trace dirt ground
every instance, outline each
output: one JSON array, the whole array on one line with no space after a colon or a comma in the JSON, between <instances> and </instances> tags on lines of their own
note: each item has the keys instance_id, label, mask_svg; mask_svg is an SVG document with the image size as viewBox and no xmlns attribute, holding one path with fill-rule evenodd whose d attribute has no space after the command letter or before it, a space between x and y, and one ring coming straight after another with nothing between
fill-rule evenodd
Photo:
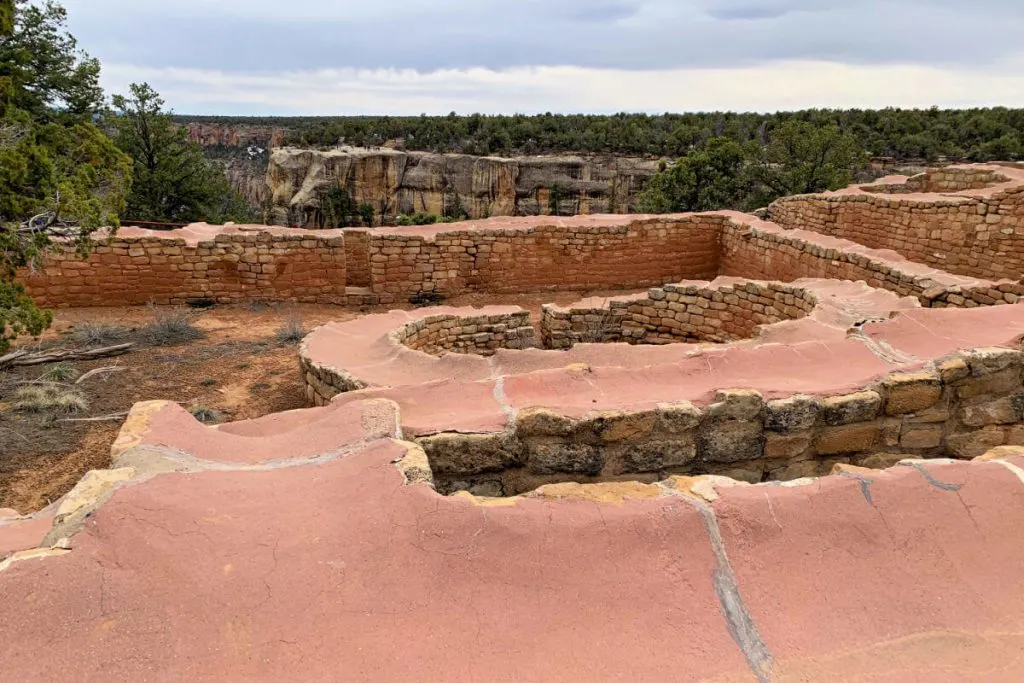
<instances>
[{"instance_id":1,"label":"dirt ground","mask_svg":"<svg viewBox=\"0 0 1024 683\"><path fill-rule=\"evenodd\" d=\"M124 356L72 364L78 373L112 366L119 369L93 376L74 386L88 399L88 410L67 417L15 410L13 397L20 387L39 380L50 367L45 365L0 371L0 508L12 508L26 514L42 508L71 489L86 471L109 466L109 451L126 413L136 401L170 399L191 410L202 407L217 412L222 422L250 419L276 412L307 407L298 369L297 344L278 341L277 332L289 319L301 320L305 332L329 321L345 321L363 314L413 306L390 306L374 309L319 305L232 305L188 312L193 324L204 332L201 339L174 346L150 346L140 343ZM41 339L21 346L82 347L71 340L75 325L103 322L137 331L154 320L154 311L146 307L114 307L57 310L53 327ZM567 304L587 296L614 296L625 292L598 291L545 293L501 296L474 294L450 298L442 303L455 306L518 305L530 311L536 319L543 303ZM104 421L69 421L112 416Z\"/></svg>"}]
</instances>

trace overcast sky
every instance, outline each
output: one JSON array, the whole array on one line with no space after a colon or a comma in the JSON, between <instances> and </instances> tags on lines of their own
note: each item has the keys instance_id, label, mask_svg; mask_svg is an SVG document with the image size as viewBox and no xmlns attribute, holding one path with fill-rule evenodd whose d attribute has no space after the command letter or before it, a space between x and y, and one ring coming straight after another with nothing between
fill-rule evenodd
<instances>
[{"instance_id":1,"label":"overcast sky","mask_svg":"<svg viewBox=\"0 0 1024 683\"><path fill-rule=\"evenodd\" d=\"M104 86L111 92L123 92L131 81L149 81L178 113L317 115L345 114L496 113L741 110L764 111L809 107L1024 106L1024 0L592 0L65 0L80 46L103 61Z\"/></svg>"}]
</instances>

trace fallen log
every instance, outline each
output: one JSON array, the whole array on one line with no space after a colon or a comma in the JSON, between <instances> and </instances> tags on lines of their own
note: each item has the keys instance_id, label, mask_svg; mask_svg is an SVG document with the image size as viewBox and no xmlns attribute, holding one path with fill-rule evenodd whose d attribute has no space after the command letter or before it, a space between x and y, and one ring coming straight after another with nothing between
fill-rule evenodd
<instances>
[{"instance_id":1,"label":"fallen log","mask_svg":"<svg viewBox=\"0 0 1024 683\"><path fill-rule=\"evenodd\" d=\"M33 353L29 353L24 350L19 350L0 357L0 370L20 366L30 366L65 361L84 361L121 355L128 352L134 346L134 342L94 349L80 350L56 350Z\"/></svg>"}]
</instances>

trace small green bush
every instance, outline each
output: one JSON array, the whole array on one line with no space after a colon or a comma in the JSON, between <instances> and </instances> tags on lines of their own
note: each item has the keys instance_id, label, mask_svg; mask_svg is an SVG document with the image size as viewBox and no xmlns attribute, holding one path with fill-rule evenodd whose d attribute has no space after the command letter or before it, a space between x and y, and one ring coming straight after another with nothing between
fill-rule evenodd
<instances>
[{"instance_id":1,"label":"small green bush","mask_svg":"<svg viewBox=\"0 0 1024 683\"><path fill-rule=\"evenodd\" d=\"M39 379L47 382L67 382L78 378L80 375L79 371L71 364L66 362L59 362L50 367Z\"/></svg>"}]
</instances>

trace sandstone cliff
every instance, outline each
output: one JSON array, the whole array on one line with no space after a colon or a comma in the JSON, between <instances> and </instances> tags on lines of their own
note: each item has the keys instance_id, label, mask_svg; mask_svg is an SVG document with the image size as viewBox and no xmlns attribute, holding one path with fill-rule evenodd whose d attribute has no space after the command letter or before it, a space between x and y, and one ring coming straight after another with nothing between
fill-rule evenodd
<instances>
[{"instance_id":1,"label":"sandstone cliff","mask_svg":"<svg viewBox=\"0 0 1024 683\"><path fill-rule=\"evenodd\" d=\"M268 126L244 126L224 124L192 122L186 126L190 140L201 145L207 157L225 164L227 177L233 189L246 199L251 209L257 213L262 211L267 195L266 172L271 149L280 145L287 132L285 129Z\"/></svg>"},{"instance_id":2,"label":"sandstone cliff","mask_svg":"<svg viewBox=\"0 0 1024 683\"><path fill-rule=\"evenodd\" d=\"M391 221L398 215L423 212L441 215L460 210L472 218L503 215L627 213L636 195L660 168L657 160L604 156L564 156L505 158L399 151L391 149L343 147L329 150L282 148L271 150L266 180L276 224L316 226L320 220L321 197L331 186L344 188L356 203L372 205L378 220Z\"/></svg>"}]
</instances>

